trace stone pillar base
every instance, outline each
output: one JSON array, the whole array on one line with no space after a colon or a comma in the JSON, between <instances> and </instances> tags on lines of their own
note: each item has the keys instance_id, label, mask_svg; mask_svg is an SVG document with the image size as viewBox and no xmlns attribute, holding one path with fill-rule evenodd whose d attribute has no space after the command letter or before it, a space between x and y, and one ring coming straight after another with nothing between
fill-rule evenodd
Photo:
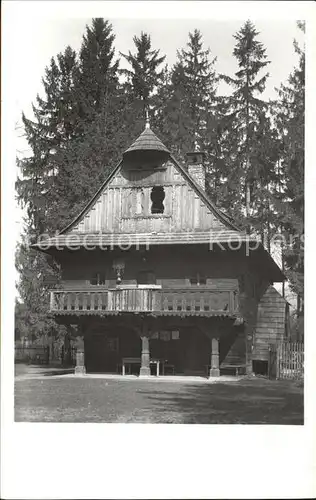
<instances>
[{"instance_id":1,"label":"stone pillar base","mask_svg":"<svg viewBox=\"0 0 316 500\"><path fill-rule=\"evenodd\" d=\"M209 378L216 377L220 377L220 370L217 368L211 368L209 372Z\"/></svg>"},{"instance_id":2,"label":"stone pillar base","mask_svg":"<svg viewBox=\"0 0 316 500\"><path fill-rule=\"evenodd\" d=\"M218 377L220 376L219 361L219 342L218 338L212 338L212 342L211 363L211 369L210 367L209 377Z\"/></svg>"},{"instance_id":3,"label":"stone pillar base","mask_svg":"<svg viewBox=\"0 0 316 500\"><path fill-rule=\"evenodd\" d=\"M84 375L86 374L86 370L85 366L76 366L75 369L75 375L80 376Z\"/></svg>"},{"instance_id":4,"label":"stone pillar base","mask_svg":"<svg viewBox=\"0 0 316 500\"><path fill-rule=\"evenodd\" d=\"M150 368L146 367L141 367L140 370L139 377L146 377L151 376L151 373Z\"/></svg>"},{"instance_id":5,"label":"stone pillar base","mask_svg":"<svg viewBox=\"0 0 316 500\"><path fill-rule=\"evenodd\" d=\"M81 349L78 349L76 353L76 360L75 375L84 375L86 374L86 370L84 362L84 351L81 347Z\"/></svg>"},{"instance_id":6,"label":"stone pillar base","mask_svg":"<svg viewBox=\"0 0 316 500\"><path fill-rule=\"evenodd\" d=\"M252 362L248 363L246 365L246 373L247 375L251 375L253 374L252 363Z\"/></svg>"}]
</instances>

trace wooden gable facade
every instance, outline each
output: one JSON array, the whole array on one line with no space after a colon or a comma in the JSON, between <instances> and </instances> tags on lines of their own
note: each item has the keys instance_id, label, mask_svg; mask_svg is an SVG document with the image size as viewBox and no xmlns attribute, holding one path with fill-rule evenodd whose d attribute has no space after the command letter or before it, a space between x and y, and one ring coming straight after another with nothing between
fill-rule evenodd
<instances>
[{"instance_id":1,"label":"wooden gable facade","mask_svg":"<svg viewBox=\"0 0 316 500\"><path fill-rule=\"evenodd\" d=\"M182 172L178 170L173 162L170 160L161 166L133 169L125 168L123 163L114 177L102 191L92 206L76 225L72 227L71 232L76 233L114 232L118 234L141 233L180 233L190 231L206 232L212 229L225 231L227 228L211 211L194 188L189 185ZM155 204L152 199L157 188L161 188L163 199L163 211L155 214Z\"/></svg>"},{"instance_id":2,"label":"wooden gable facade","mask_svg":"<svg viewBox=\"0 0 316 500\"><path fill-rule=\"evenodd\" d=\"M252 370L254 336L257 326L258 305L272 282L284 279L281 271L260 244L250 254L246 251L252 240L218 209L207 196L204 189L205 173L201 152L192 153L188 165L180 165L148 127L124 154L122 160L86 207L71 224L57 235L34 247L49 253L61 264L62 280L58 288L52 290L50 308L56 319L78 335L77 373L81 374L87 371L136 372L143 376L165 373L196 374L208 376L219 376L221 367Z\"/></svg>"}]
</instances>

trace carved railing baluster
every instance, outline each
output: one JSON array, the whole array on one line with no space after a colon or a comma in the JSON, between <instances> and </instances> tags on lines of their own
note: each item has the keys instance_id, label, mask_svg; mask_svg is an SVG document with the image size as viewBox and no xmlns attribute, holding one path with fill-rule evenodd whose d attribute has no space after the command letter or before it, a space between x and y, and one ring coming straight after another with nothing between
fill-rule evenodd
<instances>
[{"instance_id":1,"label":"carved railing baluster","mask_svg":"<svg viewBox=\"0 0 316 500\"><path fill-rule=\"evenodd\" d=\"M65 313L72 311L106 311L110 312L114 311L131 312L160 312L198 314L210 315L214 312L223 312L234 315L238 312L238 294L236 290L215 290L196 288L157 289L145 288L122 288L117 289L105 290L74 291L56 290L51 291L50 298L50 310L60 312L65 311Z\"/></svg>"}]
</instances>

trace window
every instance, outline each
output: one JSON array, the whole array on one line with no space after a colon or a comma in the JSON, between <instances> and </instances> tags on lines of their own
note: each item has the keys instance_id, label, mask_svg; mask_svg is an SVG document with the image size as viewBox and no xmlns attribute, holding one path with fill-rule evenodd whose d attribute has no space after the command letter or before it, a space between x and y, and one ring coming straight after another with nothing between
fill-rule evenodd
<instances>
[{"instance_id":1,"label":"window","mask_svg":"<svg viewBox=\"0 0 316 500\"><path fill-rule=\"evenodd\" d=\"M156 284L156 277L154 272L150 271L140 271L137 276L137 283L138 285L145 284Z\"/></svg>"},{"instance_id":2,"label":"window","mask_svg":"<svg viewBox=\"0 0 316 500\"><path fill-rule=\"evenodd\" d=\"M104 272L102 273L98 273L94 274L90 280L90 284L93 285L105 285L106 281L106 276Z\"/></svg>"},{"instance_id":3,"label":"window","mask_svg":"<svg viewBox=\"0 0 316 500\"><path fill-rule=\"evenodd\" d=\"M151 202L152 200L151 213L154 214L160 214L164 213L164 205L163 203L165 196L164 188L161 186L155 186L152 188L151 195Z\"/></svg>"},{"instance_id":4,"label":"window","mask_svg":"<svg viewBox=\"0 0 316 500\"><path fill-rule=\"evenodd\" d=\"M118 338L106 338L106 350L109 352L118 352L119 348Z\"/></svg>"},{"instance_id":5,"label":"window","mask_svg":"<svg viewBox=\"0 0 316 500\"><path fill-rule=\"evenodd\" d=\"M154 339L162 341L168 342L172 340L179 340L180 336L179 331L158 331L160 332L155 332L153 333L151 338Z\"/></svg>"},{"instance_id":6,"label":"window","mask_svg":"<svg viewBox=\"0 0 316 500\"><path fill-rule=\"evenodd\" d=\"M207 278L204 276L199 275L201 274L197 274L197 275L190 278L190 284L195 286L206 285L207 281Z\"/></svg>"}]
</instances>

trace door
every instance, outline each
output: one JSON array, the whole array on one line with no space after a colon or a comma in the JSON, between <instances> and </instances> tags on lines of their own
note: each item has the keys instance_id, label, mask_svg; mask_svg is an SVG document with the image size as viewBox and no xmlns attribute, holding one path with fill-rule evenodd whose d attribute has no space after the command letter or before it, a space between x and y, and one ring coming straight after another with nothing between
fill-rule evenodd
<instances>
[{"instance_id":1,"label":"door","mask_svg":"<svg viewBox=\"0 0 316 500\"><path fill-rule=\"evenodd\" d=\"M269 348L268 370L268 374L270 379L276 379L277 375L277 350L275 345L270 345Z\"/></svg>"}]
</instances>

